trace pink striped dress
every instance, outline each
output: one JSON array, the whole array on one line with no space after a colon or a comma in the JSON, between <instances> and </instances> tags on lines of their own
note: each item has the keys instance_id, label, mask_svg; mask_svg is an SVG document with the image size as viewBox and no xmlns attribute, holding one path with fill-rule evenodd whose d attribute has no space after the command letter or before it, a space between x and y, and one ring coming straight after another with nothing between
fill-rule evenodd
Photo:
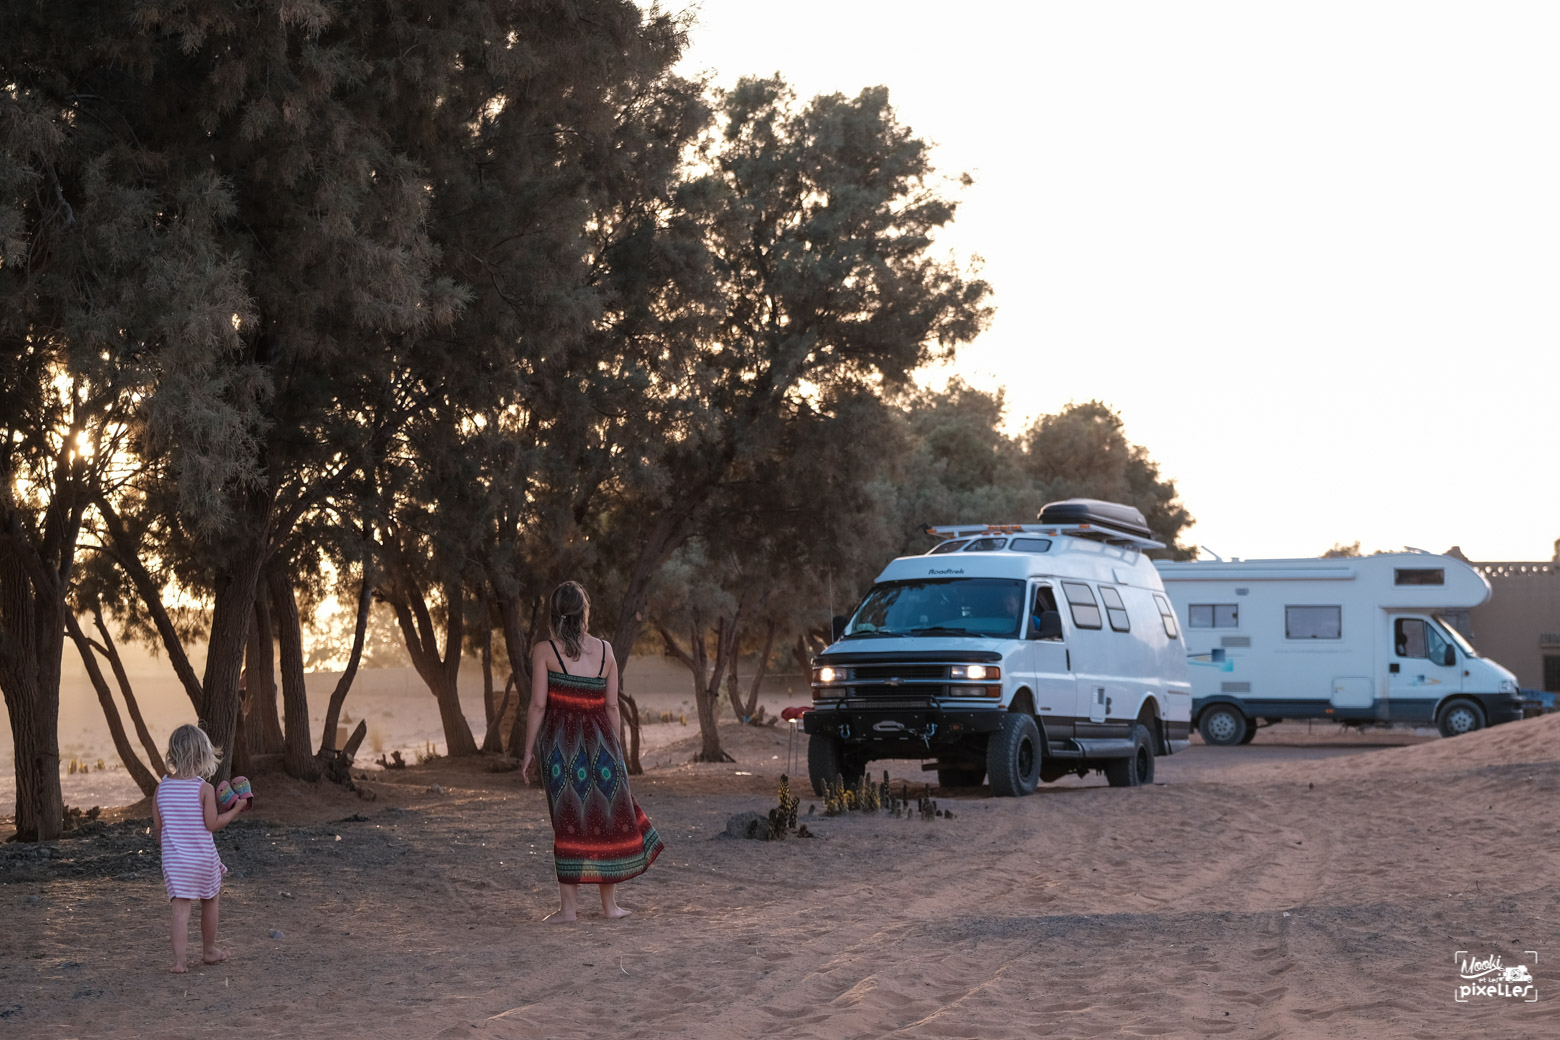
<instances>
[{"instance_id":1,"label":"pink striped dress","mask_svg":"<svg viewBox=\"0 0 1560 1040\"><path fill-rule=\"evenodd\" d=\"M162 821L161 842L162 871L169 898L209 899L217 897L226 868L220 861L211 832L206 827L201 799L201 790L206 781L200 778L179 779L165 776L159 784L155 796L156 805Z\"/></svg>"}]
</instances>

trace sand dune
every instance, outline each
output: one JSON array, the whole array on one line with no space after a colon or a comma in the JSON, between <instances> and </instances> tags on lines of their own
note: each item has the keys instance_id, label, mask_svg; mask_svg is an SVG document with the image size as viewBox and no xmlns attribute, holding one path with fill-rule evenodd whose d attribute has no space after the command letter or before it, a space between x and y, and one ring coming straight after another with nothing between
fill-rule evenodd
<instances>
[{"instance_id":1,"label":"sand dune","mask_svg":"<svg viewBox=\"0 0 1560 1040\"><path fill-rule=\"evenodd\" d=\"M1552 809L1560 783L1560 717L1508 725L1466 737L1382 748L1335 732L1265 731L1250 748L1195 748L1160 763L1160 785L1128 791L1079 780L1013 801L973 791L938 797L953 818L807 817L816 839L763 843L717 837L730 813L769 806L790 742L784 729L726 728L735 765L690 765L691 738L657 746L634 787L670 847L650 873L624 887L623 902L638 912L622 924L591 917L567 928L539 923L554 901L545 807L539 792L477 763L442 761L366 781L376 800L269 779L271 821L246 819L219 837L233 874L224 895L224 930L235 961L176 980L163 974L165 911L148 842L129 821L60 845L57 859L0 858L0 1021L35 1036L136 1036L168 1031L197 1036L560 1037L1547 1037L1560 1035L1560 845ZM1539 1001L1454 1001L1457 950L1487 951L1533 967ZM915 764L899 764L895 781L924 783Z\"/></svg>"}]
</instances>

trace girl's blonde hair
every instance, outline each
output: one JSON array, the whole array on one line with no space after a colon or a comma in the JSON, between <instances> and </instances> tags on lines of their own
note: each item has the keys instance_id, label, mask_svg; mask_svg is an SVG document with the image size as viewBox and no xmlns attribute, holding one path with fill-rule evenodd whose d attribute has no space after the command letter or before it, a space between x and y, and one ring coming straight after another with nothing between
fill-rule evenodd
<instances>
[{"instance_id":1,"label":"girl's blonde hair","mask_svg":"<svg viewBox=\"0 0 1560 1040\"><path fill-rule=\"evenodd\" d=\"M571 659L578 659L582 653L585 630L585 616L589 608L589 597L580 583L571 580L563 583L554 590L550 598L550 626L553 637L562 641L565 655Z\"/></svg>"},{"instance_id":2,"label":"girl's blonde hair","mask_svg":"<svg viewBox=\"0 0 1560 1040\"><path fill-rule=\"evenodd\" d=\"M210 778L216 771L220 753L215 749L206 733L196 725L186 724L177 728L171 735L166 755L166 763L171 772L185 778L197 776L204 778Z\"/></svg>"}]
</instances>

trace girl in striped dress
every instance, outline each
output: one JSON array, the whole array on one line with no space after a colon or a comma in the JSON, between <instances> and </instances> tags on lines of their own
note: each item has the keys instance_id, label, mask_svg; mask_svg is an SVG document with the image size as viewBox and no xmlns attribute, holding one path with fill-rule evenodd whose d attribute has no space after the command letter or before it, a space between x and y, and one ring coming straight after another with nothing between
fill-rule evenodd
<instances>
[{"instance_id":1,"label":"girl in striped dress","mask_svg":"<svg viewBox=\"0 0 1560 1040\"><path fill-rule=\"evenodd\" d=\"M218 898L222 875L227 871L219 857L211 834L225 827L246 805L238 798L225 812L218 809L216 794L208 779L216 770L218 755L206 734L198 726L186 724L173 731L165 758L170 772L159 783L153 802L153 831L161 846L162 872L172 908L171 936L173 949L172 973L186 972L185 955L192 900L200 900L204 963L215 964L227 959L227 952L216 945L218 926Z\"/></svg>"}]
</instances>

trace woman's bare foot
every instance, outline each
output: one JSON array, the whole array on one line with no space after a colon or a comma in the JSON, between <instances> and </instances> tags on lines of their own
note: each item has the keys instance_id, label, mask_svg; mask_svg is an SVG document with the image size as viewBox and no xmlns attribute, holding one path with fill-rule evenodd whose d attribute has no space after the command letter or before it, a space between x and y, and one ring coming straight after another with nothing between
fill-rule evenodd
<instances>
[{"instance_id":1,"label":"woman's bare foot","mask_svg":"<svg viewBox=\"0 0 1560 1040\"><path fill-rule=\"evenodd\" d=\"M203 963L210 965L221 963L227 960L229 956L227 950L217 947L211 947L204 950Z\"/></svg>"},{"instance_id":2,"label":"woman's bare foot","mask_svg":"<svg viewBox=\"0 0 1560 1040\"><path fill-rule=\"evenodd\" d=\"M577 918L575 912L567 912L561 909L548 915L543 919L544 923L571 923L575 922Z\"/></svg>"},{"instance_id":3,"label":"woman's bare foot","mask_svg":"<svg viewBox=\"0 0 1560 1040\"><path fill-rule=\"evenodd\" d=\"M176 963L169 968L170 973L178 974L187 972L187 967L182 963Z\"/></svg>"},{"instance_id":4,"label":"woman's bare foot","mask_svg":"<svg viewBox=\"0 0 1560 1040\"><path fill-rule=\"evenodd\" d=\"M604 915L609 919L620 919L631 915L631 911L615 905L609 908L604 908Z\"/></svg>"}]
</instances>

